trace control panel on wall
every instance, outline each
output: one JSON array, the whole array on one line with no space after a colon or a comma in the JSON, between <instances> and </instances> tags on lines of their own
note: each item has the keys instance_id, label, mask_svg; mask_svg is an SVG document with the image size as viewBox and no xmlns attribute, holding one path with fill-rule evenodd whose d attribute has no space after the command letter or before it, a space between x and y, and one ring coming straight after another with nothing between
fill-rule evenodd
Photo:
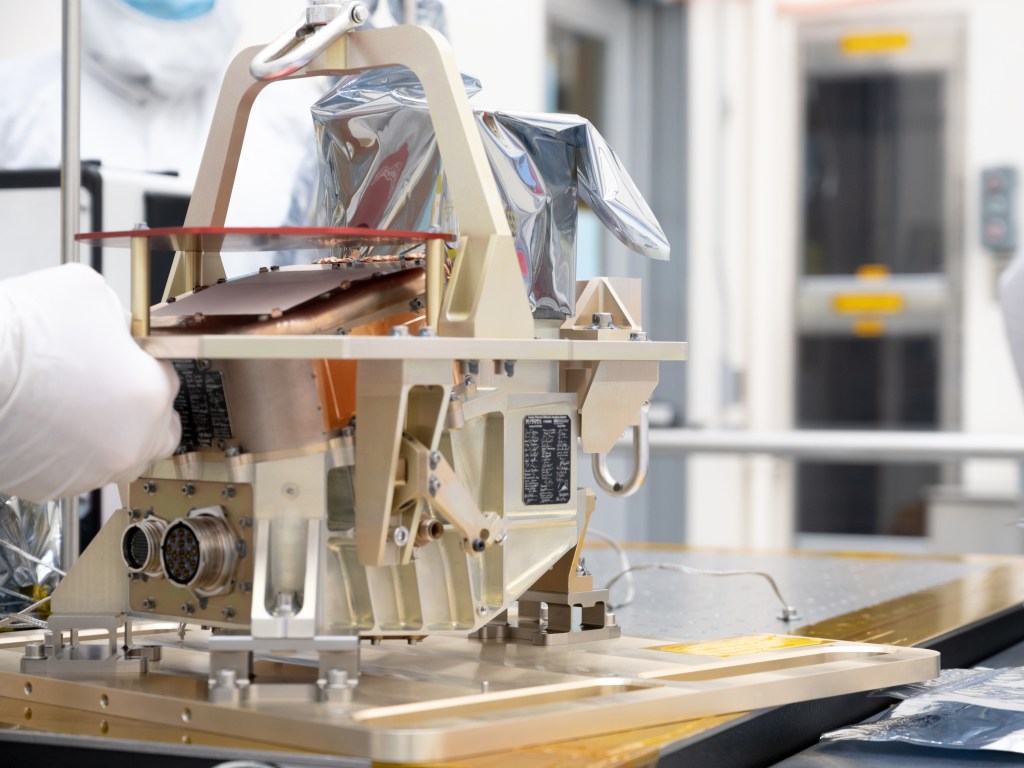
<instances>
[{"instance_id":1,"label":"control panel on wall","mask_svg":"<svg viewBox=\"0 0 1024 768\"><path fill-rule=\"evenodd\" d=\"M1010 254L1017 250L1017 218L1016 214L1017 196L1017 169L1009 166L1000 166L982 170L981 189L981 242L984 249L1000 254Z\"/></svg>"}]
</instances>

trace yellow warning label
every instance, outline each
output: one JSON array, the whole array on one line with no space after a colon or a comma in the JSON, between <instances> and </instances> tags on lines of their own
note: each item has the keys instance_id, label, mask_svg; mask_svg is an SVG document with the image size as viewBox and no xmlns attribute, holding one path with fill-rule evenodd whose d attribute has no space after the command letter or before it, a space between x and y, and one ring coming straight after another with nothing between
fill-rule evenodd
<instances>
[{"instance_id":1,"label":"yellow warning label","mask_svg":"<svg viewBox=\"0 0 1024 768\"><path fill-rule=\"evenodd\" d=\"M832 302L834 311L839 314L897 314L902 312L904 308L904 295L897 293L840 293L833 296Z\"/></svg>"},{"instance_id":2,"label":"yellow warning label","mask_svg":"<svg viewBox=\"0 0 1024 768\"><path fill-rule=\"evenodd\" d=\"M910 47L911 38L906 32L883 32L881 33L855 34L843 37L840 42L840 48L845 55L865 55L891 53L904 50Z\"/></svg>"},{"instance_id":3,"label":"yellow warning label","mask_svg":"<svg viewBox=\"0 0 1024 768\"><path fill-rule=\"evenodd\" d=\"M852 324L851 329L854 336L862 338L874 338L879 337L885 334L886 326L882 320L874 319L857 319Z\"/></svg>"},{"instance_id":4,"label":"yellow warning label","mask_svg":"<svg viewBox=\"0 0 1024 768\"><path fill-rule=\"evenodd\" d=\"M863 264L857 267L856 274L857 278L864 280L882 280L890 277L891 271L885 264Z\"/></svg>"},{"instance_id":5,"label":"yellow warning label","mask_svg":"<svg viewBox=\"0 0 1024 768\"><path fill-rule=\"evenodd\" d=\"M783 650L831 643L832 641L812 638L772 635L753 635L710 641L686 643L653 647L648 649L674 653L725 658Z\"/></svg>"}]
</instances>

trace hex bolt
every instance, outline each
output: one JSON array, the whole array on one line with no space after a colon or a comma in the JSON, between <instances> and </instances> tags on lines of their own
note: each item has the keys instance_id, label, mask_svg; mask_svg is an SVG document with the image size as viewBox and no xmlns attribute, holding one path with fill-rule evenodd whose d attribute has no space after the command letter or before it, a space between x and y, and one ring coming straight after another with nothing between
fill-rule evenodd
<instances>
[{"instance_id":1,"label":"hex bolt","mask_svg":"<svg viewBox=\"0 0 1024 768\"><path fill-rule=\"evenodd\" d=\"M226 498L234 498L236 494L236 490L233 486L229 486L221 490L221 495Z\"/></svg>"},{"instance_id":2,"label":"hex bolt","mask_svg":"<svg viewBox=\"0 0 1024 768\"><path fill-rule=\"evenodd\" d=\"M389 335L393 337L407 337L410 335L408 326L393 326L390 331Z\"/></svg>"},{"instance_id":3,"label":"hex bolt","mask_svg":"<svg viewBox=\"0 0 1024 768\"><path fill-rule=\"evenodd\" d=\"M27 643L24 648L24 658L36 660L46 658L45 644L42 642L34 642L30 643Z\"/></svg>"},{"instance_id":4,"label":"hex bolt","mask_svg":"<svg viewBox=\"0 0 1024 768\"><path fill-rule=\"evenodd\" d=\"M436 337L436 329L431 326L423 326L418 332L418 337Z\"/></svg>"},{"instance_id":5,"label":"hex bolt","mask_svg":"<svg viewBox=\"0 0 1024 768\"><path fill-rule=\"evenodd\" d=\"M151 481L147 481L143 486L144 493L151 495L157 491L157 484Z\"/></svg>"},{"instance_id":6,"label":"hex bolt","mask_svg":"<svg viewBox=\"0 0 1024 768\"><path fill-rule=\"evenodd\" d=\"M428 492L432 497L436 497L442 485L440 480L435 476L431 475L428 481Z\"/></svg>"},{"instance_id":7,"label":"hex bolt","mask_svg":"<svg viewBox=\"0 0 1024 768\"><path fill-rule=\"evenodd\" d=\"M188 615L194 615L196 609L195 605L189 602L185 602L187 603L182 604L181 609L182 612Z\"/></svg>"},{"instance_id":8,"label":"hex bolt","mask_svg":"<svg viewBox=\"0 0 1024 768\"><path fill-rule=\"evenodd\" d=\"M221 614L226 620L230 620L234 618L236 614L235 608L228 606L222 609Z\"/></svg>"},{"instance_id":9,"label":"hex bolt","mask_svg":"<svg viewBox=\"0 0 1024 768\"><path fill-rule=\"evenodd\" d=\"M431 470L435 470L440 463L442 459L441 453L437 451L432 451L429 456L429 465Z\"/></svg>"},{"instance_id":10,"label":"hex bolt","mask_svg":"<svg viewBox=\"0 0 1024 768\"><path fill-rule=\"evenodd\" d=\"M147 597L142 604L144 609L150 610L154 610L157 604L155 600L151 597Z\"/></svg>"},{"instance_id":11,"label":"hex bolt","mask_svg":"<svg viewBox=\"0 0 1024 768\"><path fill-rule=\"evenodd\" d=\"M296 597L295 593L287 591L277 592L275 600L275 607L274 614L279 616L286 615L291 615L295 613L295 605Z\"/></svg>"},{"instance_id":12,"label":"hex bolt","mask_svg":"<svg viewBox=\"0 0 1024 768\"><path fill-rule=\"evenodd\" d=\"M788 622L801 620L801 615L798 609L793 606L787 605L781 608L777 618L782 621Z\"/></svg>"},{"instance_id":13,"label":"hex bolt","mask_svg":"<svg viewBox=\"0 0 1024 768\"><path fill-rule=\"evenodd\" d=\"M395 545L401 547L406 545L410 539L410 530L405 526L397 526L392 533L392 540Z\"/></svg>"},{"instance_id":14,"label":"hex bolt","mask_svg":"<svg viewBox=\"0 0 1024 768\"><path fill-rule=\"evenodd\" d=\"M188 483L182 486L181 493L186 496L191 496L195 494L195 487L192 483Z\"/></svg>"}]
</instances>

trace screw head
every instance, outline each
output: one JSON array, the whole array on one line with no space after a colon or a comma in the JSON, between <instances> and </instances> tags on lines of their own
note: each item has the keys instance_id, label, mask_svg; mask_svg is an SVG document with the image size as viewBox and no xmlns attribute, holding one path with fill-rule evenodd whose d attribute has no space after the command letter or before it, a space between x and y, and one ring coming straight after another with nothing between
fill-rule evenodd
<instances>
[{"instance_id":1,"label":"screw head","mask_svg":"<svg viewBox=\"0 0 1024 768\"><path fill-rule=\"evenodd\" d=\"M182 486L181 493L186 496L191 496L195 494L195 487L192 483L188 483Z\"/></svg>"},{"instance_id":2,"label":"screw head","mask_svg":"<svg viewBox=\"0 0 1024 768\"><path fill-rule=\"evenodd\" d=\"M150 610L154 610L157 604L155 600L151 597L147 597L142 604L145 609Z\"/></svg>"},{"instance_id":3,"label":"screw head","mask_svg":"<svg viewBox=\"0 0 1024 768\"><path fill-rule=\"evenodd\" d=\"M410 530L405 526L398 526L393 530L392 539L394 544L400 547L404 546L410 541Z\"/></svg>"},{"instance_id":4,"label":"screw head","mask_svg":"<svg viewBox=\"0 0 1024 768\"><path fill-rule=\"evenodd\" d=\"M480 538L476 538L471 542L471 547L474 552L479 553L483 552L486 548L486 542Z\"/></svg>"},{"instance_id":5,"label":"screw head","mask_svg":"<svg viewBox=\"0 0 1024 768\"><path fill-rule=\"evenodd\" d=\"M351 15L351 20L357 24L363 24L369 17L369 10L364 4L358 4L352 8Z\"/></svg>"},{"instance_id":6,"label":"screw head","mask_svg":"<svg viewBox=\"0 0 1024 768\"><path fill-rule=\"evenodd\" d=\"M226 607L222 609L221 614L225 619L229 620L235 618L236 612L234 608L230 606L226 606Z\"/></svg>"}]
</instances>

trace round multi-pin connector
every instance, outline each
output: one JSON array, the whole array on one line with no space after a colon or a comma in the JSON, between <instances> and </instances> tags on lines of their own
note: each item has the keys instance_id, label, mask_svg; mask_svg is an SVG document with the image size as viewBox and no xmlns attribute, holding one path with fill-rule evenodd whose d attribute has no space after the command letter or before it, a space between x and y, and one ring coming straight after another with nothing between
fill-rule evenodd
<instances>
[{"instance_id":1,"label":"round multi-pin connector","mask_svg":"<svg viewBox=\"0 0 1024 768\"><path fill-rule=\"evenodd\" d=\"M225 520L216 514L201 514L177 520L168 526L161 541L160 550L163 572L169 580L178 585L192 589L198 594L211 594L219 592L229 585L237 558L236 538Z\"/></svg>"},{"instance_id":2,"label":"round multi-pin connector","mask_svg":"<svg viewBox=\"0 0 1024 768\"><path fill-rule=\"evenodd\" d=\"M163 575L160 555L161 541L168 524L163 520L152 516L127 526L122 537L121 552L124 563L132 574L144 574L154 578Z\"/></svg>"}]
</instances>

